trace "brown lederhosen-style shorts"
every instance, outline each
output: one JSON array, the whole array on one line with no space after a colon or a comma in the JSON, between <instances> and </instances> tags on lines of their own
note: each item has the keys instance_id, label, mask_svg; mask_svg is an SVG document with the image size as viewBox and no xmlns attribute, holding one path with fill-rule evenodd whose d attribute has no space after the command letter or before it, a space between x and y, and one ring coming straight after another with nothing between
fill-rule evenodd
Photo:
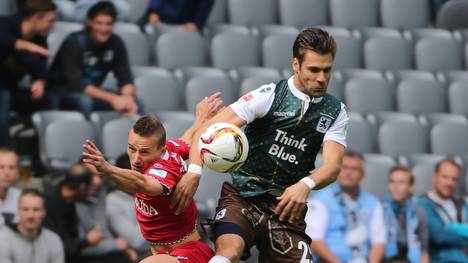
<instances>
[{"instance_id":1,"label":"brown lederhosen-style shorts","mask_svg":"<svg viewBox=\"0 0 468 263\"><path fill-rule=\"evenodd\" d=\"M294 224L290 224L286 221L280 223L278 215L273 211L278 203L274 196L267 194L254 197L242 197L231 183L225 182L222 189L221 194L216 211L215 218L209 222L213 230L222 223L235 223L243 230L246 247L246 252L255 244L259 252L259 263L267 262L271 263L276 262L312 263L312 257L310 251L310 239L305 233L305 225L304 218L307 210L306 206L300 220L296 220Z\"/></svg>"}]
</instances>

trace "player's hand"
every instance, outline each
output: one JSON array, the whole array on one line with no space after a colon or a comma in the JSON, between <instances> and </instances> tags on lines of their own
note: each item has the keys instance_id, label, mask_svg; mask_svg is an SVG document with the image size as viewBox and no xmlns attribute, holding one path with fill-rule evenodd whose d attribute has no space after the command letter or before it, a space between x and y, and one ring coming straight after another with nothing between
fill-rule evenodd
<instances>
[{"instance_id":1,"label":"player's hand","mask_svg":"<svg viewBox=\"0 0 468 263\"><path fill-rule=\"evenodd\" d=\"M86 238L86 239L91 246L95 246L98 245L103 238L103 234L101 230L99 225L97 225L94 227L87 233Z\"/></svg>"},{"instance_id":2,"label":"player's hand","mask_svg":"<svg viewBox=\"0 0 468 263\"><path fill-rule=\"evenodd\" d=\"M83 161L85 164L89 164L94 166L95 168L96 166L97 171L101 173L106 174L110 173L111 169L111 164L108 163L101 152L93 142L87 139L83 145L84 150L83 155Z\"/></svg>"},{"instance_id":3,"label":"player's hand","mask_svg":"<svg viewBox=\"0 0 468 263\"><path fill-rule=\"evenodd\" d=\"M217 114L217 113L221 108L222 102L223 102L220 97L221 93L220 92L216 92L209 97L206 97L201 101L197 104L196 109L195 116L196 114L196 119L198 120L202 123L208 120Z\"/></svg>"},{"instance_id":4,"label":"player's hand","mask_svg":"<svg viewBox=\"0 0 468 263\"><path fill-rule=\"evenodd\" d=\"M35 80L31 85L31 96L32 100L38 100L42 98L44 94L45 88L45 82L42 80Z\"/></svg>"},{"instance_id":5,"label":"player's hand","mask_svg":"<svg viewBox=\"0 0 468 263\"><path fill-rule=\"evenodd\" d=\"M305 207L308 196L310 192L310 188L303 182L299 182L287 188L282 195L276 198L279 202L275 210L276 213L279 214L279 220L283 221L287 219L289 223L293 223L295 219L299 219Z\"/></svg>"},{"instance_id":6,"label":"player's hand","mask_svg":"<svg viewBox=\"0 0 468 263\"><path fill-rule=\"evenodd\" d=\"M130 248L128 248L125 252L132 262L138 262L139 258L138 254L134 249Z\"/></svg>"},{"instance_id":7,"label":"player's hand","mask_svg":"<svg viewBox=\"0 0 468 263\"><path fill-rule=\"evenodd\" d=\"M118 112L126 112L126 110L128 103L128 99L124 96L122 96L116 95L110 102L113 108Z\"/></svg>"},{"instance_id":8,"label":"player's hand","mask_svg":"<svg viewBox=\"0 0 468 263\"><path fill-rule=\"evenodd\" d=\"M199 184L200 176L192 173L187 173L182 176L181 180L177 184L175 190L172 195L170 202L171 208L175 208L175 214L178 215L183 212L193 199L193 197Z\"/></svg>"}]
</instances>

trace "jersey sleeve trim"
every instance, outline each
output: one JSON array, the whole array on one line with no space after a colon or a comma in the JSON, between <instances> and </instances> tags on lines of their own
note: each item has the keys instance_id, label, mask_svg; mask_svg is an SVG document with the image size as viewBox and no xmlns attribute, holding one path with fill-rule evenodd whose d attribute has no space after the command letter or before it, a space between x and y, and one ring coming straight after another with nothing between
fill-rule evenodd
<instances>
[{"instance_id":1,"label":"jersey sleeve trim","mask_svg":"<svg viewBox=\"0 0 468 263\"><path fill-rule=\"evenodd\" d=\"M230 106L237 116L247 122L247 124L253 122L257 118L261 118L265 116L269 111L273 103L275 96L275 90L276 86L273 82L262 86L257 89L250 92L240 98Z\"/></svg>"}]
</instances>

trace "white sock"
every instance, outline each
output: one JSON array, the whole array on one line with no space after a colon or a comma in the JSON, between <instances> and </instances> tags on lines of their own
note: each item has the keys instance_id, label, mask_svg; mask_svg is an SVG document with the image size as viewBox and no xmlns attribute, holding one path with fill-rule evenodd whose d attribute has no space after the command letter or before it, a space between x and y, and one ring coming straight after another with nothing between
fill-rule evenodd
<instances>
[{"instance_id":1,"label":"white sock","mask_svg":"<svg viewBox=\"0 0 468 263\"><path fill-rule=\"evenodd\" d=\"M231 263L231 261L227 258L223 256L215 256L213 257L212 257L208 263Z\"/></svg>"}]
</instances>

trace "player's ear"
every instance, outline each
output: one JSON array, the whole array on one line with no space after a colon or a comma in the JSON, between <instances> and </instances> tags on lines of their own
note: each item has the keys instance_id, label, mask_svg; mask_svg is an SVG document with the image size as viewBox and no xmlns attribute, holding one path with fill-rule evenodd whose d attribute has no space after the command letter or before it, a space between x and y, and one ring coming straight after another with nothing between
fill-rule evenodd
<instances>
[{"instance_id":1,"label":"player's ear","mask_svg":"<svg viewBox=\"0 0 468 263\"><path fill-rule=\"evenodd\" d=\"M300 67L300 63L298 59L297 58L293 58L292 63L292 67L295 75L296 74L299 72Z\"/></svg>"}]
</instances>

